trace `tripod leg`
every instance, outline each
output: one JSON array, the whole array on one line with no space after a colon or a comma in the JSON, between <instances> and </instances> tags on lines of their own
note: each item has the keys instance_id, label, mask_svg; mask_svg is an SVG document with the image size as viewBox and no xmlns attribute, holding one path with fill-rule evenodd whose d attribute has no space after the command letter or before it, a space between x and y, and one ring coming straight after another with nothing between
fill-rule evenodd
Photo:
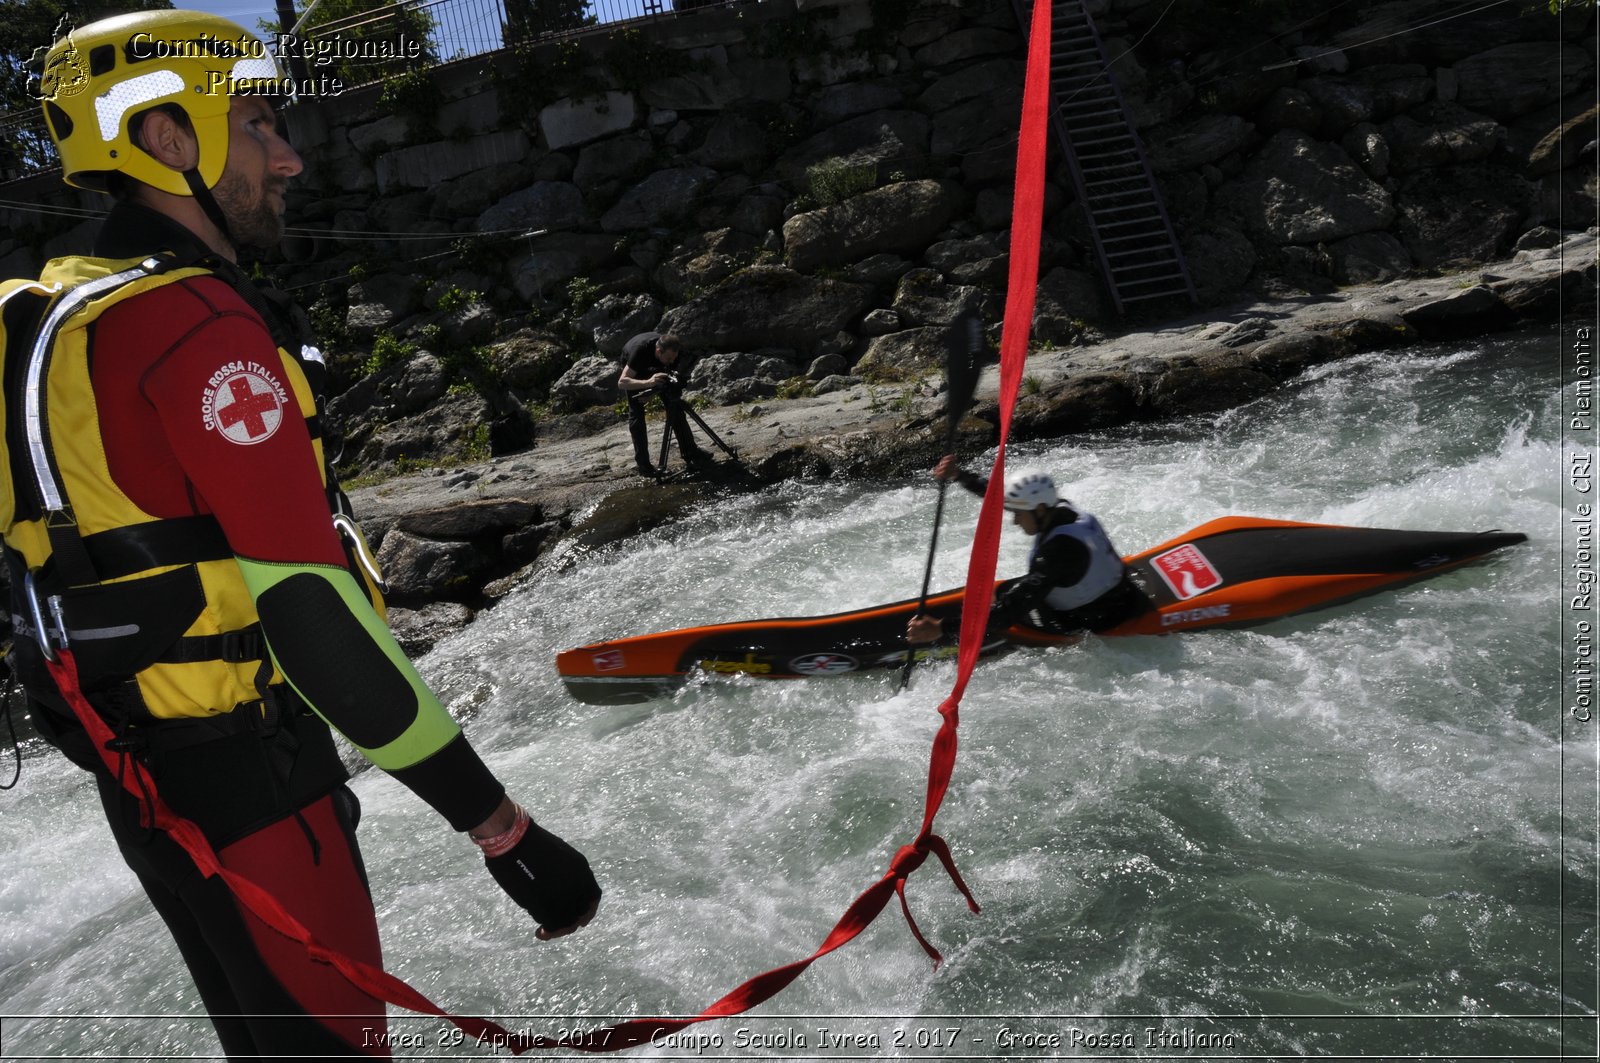
<instances>
[{"instance_id":1,"label":"tripod leg","mask_svg":"<svg viewBox=\"0 0 1600 1063\"><path fill-rule=\"evenodd\" d=\"M733 449L729 447L692 407L685 404L685 411L695 424L709 437L711 441L731 458L737 460L737 455Z\"/></svg>"},{"instance_id":2,"label":"tripod leg","mask_svg":"<svg viewBox=\"0 0 1600 1063\"><path fill-rule=\"evenodd\" d=\"M667 467L671 437L672 437L670 416L663 425L663 435L659 455L659 459L657 467L657 474L661 475L665 473Z\"/></svg>"}]
</instances>

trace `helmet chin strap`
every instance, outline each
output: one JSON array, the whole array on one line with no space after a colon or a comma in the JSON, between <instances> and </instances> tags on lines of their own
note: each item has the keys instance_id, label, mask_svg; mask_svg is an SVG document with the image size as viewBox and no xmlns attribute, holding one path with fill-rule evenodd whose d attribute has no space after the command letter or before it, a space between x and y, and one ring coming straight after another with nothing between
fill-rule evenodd
<instances>
[{"instance_id":1,"label":"helmet chin strap","mask_svg":"<svg viewBox=\"0 0 1600 1063\"><path fill-rule=\"evenodd\" d=\"M197 168L190 168L182 173L192 195L208 218L237 253L238 245L231 232L226 217L209 188L205 186Z\"/></svg>"}]
</instances>

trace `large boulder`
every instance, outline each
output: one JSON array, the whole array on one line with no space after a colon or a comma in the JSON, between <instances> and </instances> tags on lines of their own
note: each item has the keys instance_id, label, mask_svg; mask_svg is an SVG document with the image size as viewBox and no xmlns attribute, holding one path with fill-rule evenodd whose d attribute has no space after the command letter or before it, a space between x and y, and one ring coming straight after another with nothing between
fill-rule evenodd
<instances>
[{"instance_id":1,"label":"large boulder","mask_svg":"<svg viewBox=\"0 0 1600 1063\"><path fill-rule=\"evenodd\" d=\"M1458 101L1468 108L1500 119L1509 119L1556 101L1577 90L1593 73L1594 63L1587 51L1575 45L1538 41L1505 44L1462 60L1454 65L1458 86Z\"/></svg>"},{"instance_id":2,"label":"large boulder","mask_svg":"<svg viewBox=\"0 0 1600 1063\"><path fill-rule=\"evenodd\" d=\"M601 234L555 232L529 240L532 249L512 261L510 267L512 284L520 296L528 300L552 298L571 278L591 273L615 253L616 237Z\"/></svg>"},{"instance_id":3,"label":"large boulder","mask_svg":"<svg viewBox=\"0 0 1600 1063\"><path fill-rule=\"evenodd\" d=\"M632 336L651 330L660 318L663 308L655 297L647 293L612 294L601 297L579 320L578 325L581 331L591 336L596 348L607 354L617 355Z\"/></svg>"},{"instance_id":4,"label":"large boulder","mask_svg":"<svg viewBox=\"0 0 1600 1063\"><path fill-rule=\"evenodd\" d=\"M1364 233L1335 242L1327 247L1332 260L1334 281L1341 284L1358 284L1379 283L1395 279L1407 273L1412 265L1411 257L1402 243L1390 233Z\"/></svg>"},{"instance_id":5,"label":"large boulder","mask_svg":"<svg viewBox=\"0 0 1600 1063\"><path fill-rule=\"evenodd\" d=\"M1032 336L1040 342L1057 345L1067 344L1083 333L1085 323L1105 320L1109 315L1104 283L1097 277L1084 272L1057 267L1039 280L1032 323Z\"/></svg>"},{"instance_id":6,"label":"large boulder","mask_svg":"<svg viewBox=\"0 0 1600 1063\"><path fill-rule=\"evenodd\" d=\"M600 223L603 230L613 233L646 229L680 219L694 207L702 191L720 176L708 167L690 166L655 171L624 193L617 203L602 215Z\"/></svg>"},{"instance_id":7,"label":"large boulder","mask_svg":"<svg viewBox=\"0 0 1600 1063\"><path fill-rule=\"evenodd\" d=\"M792 269L807 271L848 264L881 252L920 255L962 206L965 198L959 186L948 181L918 180L892 184L854 196L842 203L793 216L784 224L785 261Z\"/></svg>"},{"instance_id":8,"label":"large boulder","mask_svg":"<svg viewBox=\"0 0 1600 1063\"><path fill-rule=\"evenodd\" d=\"M634 178L649 169L655 153L655 147L648 133L642 131L599 141L582 147L572 174L572 182L581 189L593 189L611 182Z\"/></svg>"},{"instance_id":9,"label":"large boulder","mask_svg":"<svg viewBox=\"0 0 1600 1063\"><path fill-rule=\"evenodd\" d=\"M1170 173L1197 169L1204 164L1216 162L1245 146L1251 138L1254 128L1252 124L1235 115L1209 114L1179 126L1151 132L1149 136L1151 168L1158 173Z\"/></svg>"},{"instance_id":10,"label":"large boulder","mask_svg":"<svg viewBox=\"0 0 1600 1063\"><path fill-rule=\"evenodd\" d=\"M904 110L887 110L861 116L823 130L783 154L774 166L779 178L795 186L803 185L808 167L827 160L836 160L845 165L874 165L880 178L896 170L915 171L928 152L930 137L930 119L926 115Z\"/></svg>"},{"instance_id":11,"label":"large boulder","mask_svg":"<svg viewBox=\"0 0 1600 1063\"><path fill-rule=\"evenodd\" d=\"M347 329L358 338L370 337L378 331L389 328L418 309L421 304L421 287L416 277L395 273L385 273L366 278L352 287L348 294Z\"/></svg>"},{"instance_id":12,"label":"large boulder","mask_svg":"<svg viewBox=\"0 0 1600 1063\"><path fill-rule=\"evenodd\" d=\"M868 306L868 289L845 282L806 276L782 267L758 266L745 269L671 311L661 320L661 330L679 333L685 345L692 348L743 349L782 347L809 354L818 342L831 337L854 321Z\"/></svg>"},{"instance_id":13,"label":"large boulder","mask_svg":"<svg viewBox=\"0 0 1600 1063\"><path fill-rule=\"evenodd\" d=\"M1273 136L1249 162L1241 176L1218 190L1217 202L1240 219L1248 229L1280 244L1301 244L1334 240L1364 232L1384 229L1394 220L1395 208L1388 191L1370 179L1339 146L1318 141L1296 130L1283 130Z\"/></svg>"},{"instance_id":14,"label":"large boulder","mask_svg":"<svg viewBox=\"0 0 1600 1063\"><path fill-rule=\"evenodd\" d=\"M1476 164L1426 170L1406 178L1395 195L1398 217L1394 230L1417 265L1426 268L1467 265L1491 261L1503 255L1509 248L1527 212L1527 190L1519 180Z\"/></svg>"},{"instance_id":15,"label":"large boulder","mask_svg":"<svg viewBox=\"0 0 1600 1063\"><path fill-rule=\"evenodd\" d=\"M562 99L548 105L539 112L538 123L549 149L553 151L594 141L631 128L636 120L638 106L632 93L609 91L597 96Z\"/></svg>"},{"instance_id":16,"label":"large boulder","mask_svg":"<svg viewBox=\"0 0 1600 1063\"><path fill-rule=\"evenodd\" d=\"M708 287L750 264L760 246L758 241L751 233L725 228L700 235L684 242L673 255L659 265L654 274L657 283L674 299L684 299L693 291Z\"/></svg>"},{"instance_id":17,"label":"large boulder","mask_svg":"<svg viewBox=\"0 0 1600 1063\"><path fill-rule=\"evenodd\" d=\"M902 327L949 326L963 313L976 312L988 301L984 292L973 286L947 284L936 270L917 269L909 272L900 280L890 309L897 317Z\"/></svg>"},{"instance_id":18,"label":"large boulder","mask_svg":"<svg viewBox=\"0 0 1600 1063\"><path fill-rule=\"evenodd\" d=\"M570 226L588 221L582 192L571 182L539 181L502 199L478 216L474 227L481 232L512 229L536 230Z\"/></svg>"},{"instance_id":19,"label":"large boulder","mask_svg":"<svg viewBox=\"0 0 1600 1063\"><path fill-rule=\"evenodd\" d=\"M619 394L616 384L621 368L618 360L597 356L579 359L550 388L551 405L558 410L580 410L591 406L608 404L617 401Z\"/></svg>"},{"instance_id":20,"label":"large boulder","mask_svg":"<svg viewBox=\"0 0 1600 1063\"><path fill-rule=\"evenodd\" d=\"M1389 169L1397 176L1435 167L1486 159L1504 139L1506 130L1493 119L1450 102L1434 102L1392 119L1380 128L1388 148Z\"/></svg>"},{"instance_id":21,"label":"large boulder","mask_svg":"<svg viewBox=\"0 0 1600 1063\"><path fill-rule=\"evenodd\" d=\"M1204 303L1213 303L1241 288L1249 278L1258 261L1256 250L1250 240L1237 230L1223 225L1208 225L1186 233L1181 240L1182 251L1198 297Z\"/></svg>"},{"instance_id":22,"label":"large boulder","mask_svg":"<svg viewBox=\"0 0 1600 1063\"><path fill-rule=\"evenodd\" d=\"M937 325L907 329L872 339L854 369L855 375L869 379L895 379L905 375L917 373L939 365L944 355L948 330Z\"/></svg>"}]
</instances>

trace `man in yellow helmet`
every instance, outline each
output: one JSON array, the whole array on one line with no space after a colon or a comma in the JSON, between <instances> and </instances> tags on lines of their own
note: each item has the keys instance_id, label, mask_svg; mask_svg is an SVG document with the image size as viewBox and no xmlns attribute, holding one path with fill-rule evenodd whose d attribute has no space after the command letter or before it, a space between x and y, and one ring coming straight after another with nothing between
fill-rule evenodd
<instances>
[{"instance_id":1,"label":"man in yellow helmet","mask_svg":"<svg viewBox=\"0 0 1600 1063\"><path fill-rule=\"evenodd\" d=\"M270 105L282 76L262 44L238 26L205 13L163 10L115 17L72 32L50 50L39 89L67 182L115 197L92 256L52 260L38 283L3 285L5 423L0 522L18 622L13 653L40 728L78 764L95 773L110 826L127 861L175 938L230 1058L388 1055L383 1005L247 913L219 877L203 877L170 836L149 826L145 799L123 784L130 759L146 767L166 805L199 825L225 867L257 883L326 946L381 967L376 921L354 832L359 810L331 737L330 725L479 844L494 880L537 920L539 939L568 934L593 918L601 892L582 854L536 824L510 797L397 646L385 622L380 579L321 448L320 359L299 315L237 268L238 248L274 245L282 235L286 185L302 168ZM89 703L117 737L103 750L73 716L71 693L46 670L69 650Z\"/></svg>"}]
</instances>

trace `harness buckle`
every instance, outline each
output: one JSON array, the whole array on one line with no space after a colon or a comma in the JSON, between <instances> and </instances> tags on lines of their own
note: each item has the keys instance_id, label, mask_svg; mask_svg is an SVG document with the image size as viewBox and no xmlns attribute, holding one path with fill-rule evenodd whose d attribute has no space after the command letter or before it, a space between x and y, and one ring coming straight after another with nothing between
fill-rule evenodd
<instances>
[{"instance_id":1,"label":"harness buckle","mask_svg":"<svg viewBox=\"0 0 1600 1063\"><path fill-rule=\"evenodd\" d=\"M23 593L26 600L33 628L33 635L47 661L55 664L59 658L58 649L67 649L66 625L63 619L60 595L53 595L48 598L49 611L56 625L53 629L46 623L34 572L30 570L24 576Z\"/></svg>"}]
</instances>

